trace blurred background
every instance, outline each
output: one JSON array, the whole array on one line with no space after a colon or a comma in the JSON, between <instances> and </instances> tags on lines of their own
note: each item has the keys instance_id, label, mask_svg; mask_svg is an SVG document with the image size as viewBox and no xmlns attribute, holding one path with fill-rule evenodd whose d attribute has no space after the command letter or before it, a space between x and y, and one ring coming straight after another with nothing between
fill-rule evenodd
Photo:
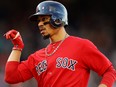
<instances>
[{"instance_id":1,"label":"blurred background","mask_svg":"<svg viewBox=\"0 0 116 87\"><path fill-rule=\"evenodd\" d=\"M112 63L116 70L116 67L116 19L116 6L114 0L55 0L64 4L66 7L68 11L69 27L69 29L67 29L67 32L72 35L81 37L86 38L92 41L98 48L103 54L105 54ZM37 83L36 82L33 78L30 80L24 83L14 84L15 85L10 85L4 82L4 69L6 61L12 49L12 45L13 46L10 41L7 41L3 36L7 31L11 29L15 29L19 31L21 33L23 40L25 44L25 47L22 54L21 61L27 59L28 56L32 53L41 48L46 46L49 42L47 41L48 40L44 41L39 33L38 28L36 23L33 23L28 20L28 18L31 14L35 13L36 6L37 6L39 2L44 1L42 0L0 0L0 87L37 87ZM91 71L91 74L89 82L88 87L97 87L100 81L101 77L98 77L98 76L95 72ZM116 83L112 86L115 87L116 87Z\"/></svg>"}]
</instances>

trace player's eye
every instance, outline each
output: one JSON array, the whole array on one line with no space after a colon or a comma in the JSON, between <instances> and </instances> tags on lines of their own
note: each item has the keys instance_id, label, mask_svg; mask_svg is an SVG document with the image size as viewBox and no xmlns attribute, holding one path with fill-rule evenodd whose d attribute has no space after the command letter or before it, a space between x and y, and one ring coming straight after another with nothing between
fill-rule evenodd
<instances>
[{"instance_id":1,"label":"player's eye","mask_svg":"<svg viewBox=\"0 0 116 87\"><path fill-rule=\"evenodd\" d=\"M45 21L46 19L47 18L42 18L42 21Z\"/></svg>"},{"instance_id":2,"label":"player's eye","mask_svg":"<svg viewBox=\"0 0 116 87\"><path fill-rule=\"evenodd\" d=\"M45 18L42 18L43 23L44 22L48 21L48 18L44 17Z\"/></svg>"},{"instance_id":3,"label":"player's eye","mask_svg":"<svg viewBox=\"0 0 116 87\"><path fill-rule=\"evenodd\" d=\"M47 17L43 17L37 20L38 24L40 22L48 22L49 20L49 18Z\"/></svg>"}]
</instances>

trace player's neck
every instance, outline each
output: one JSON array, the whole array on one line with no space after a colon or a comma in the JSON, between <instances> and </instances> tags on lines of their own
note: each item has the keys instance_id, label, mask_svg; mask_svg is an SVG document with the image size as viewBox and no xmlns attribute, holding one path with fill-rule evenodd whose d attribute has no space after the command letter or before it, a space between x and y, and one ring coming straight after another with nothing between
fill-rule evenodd
<instances>
[{"instance_id":1,"label":"player's neck","mask_svg":"<svg viewBox=\"0 0 116 87\"><path fill-rule=\"evenodd\" d=\"M60 30L50 38L50 43L52 43L60 41L68 37L69 36L65 30L64 28Z\"/></svg>"}]
</instances>

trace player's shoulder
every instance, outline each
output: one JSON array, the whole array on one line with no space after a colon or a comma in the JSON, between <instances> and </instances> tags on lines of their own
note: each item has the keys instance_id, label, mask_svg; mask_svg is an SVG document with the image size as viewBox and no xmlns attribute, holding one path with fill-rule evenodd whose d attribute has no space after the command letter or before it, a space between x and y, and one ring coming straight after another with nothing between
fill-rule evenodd
<instances>
[{"instance_id":1,"label":"player's shoulder","mask_svg":"<svg viewBox=\"0 0 116 87\"><path fill-rule=\"evenodd\" d=\"M93 42L90 40L86 38L75 36L70 36L69 38L70 42L78 43L79 44L87 46L95 46Z\"/></svg>"},{"instance_id":2,"label":"player's shoulder","mask_svg":"<svg viewBox=\"0 0 116 87\"><path fill-rule=\"evenodd\" d=\"M76 36L69 36L69 40L80 42L84 43L87 42L87 43L92 42L88 39Z\"/></svg>"},{"instance_id":3,"label":"player's shoulder","mask_svg":"<svg viewBox=\"0 0 116 87\"><path fill-rule=\"evenodd\" d=\"M81 41L86 39L81 37L75 36L69 36L68 38L72 40L78 41L76 40Z\"/></svg>"}]
</instances>

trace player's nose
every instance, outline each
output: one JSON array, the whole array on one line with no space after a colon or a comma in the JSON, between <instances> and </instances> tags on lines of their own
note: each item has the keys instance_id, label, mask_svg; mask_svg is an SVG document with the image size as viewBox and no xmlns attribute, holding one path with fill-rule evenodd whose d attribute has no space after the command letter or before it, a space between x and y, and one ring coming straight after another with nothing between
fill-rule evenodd
<instances>
[{"instance_id":1,"label":"player's nose","mask_svg":"<svg viewBox=\"0 0 116 87\"><path fill-rule=\"evenodd\" d=\"M38 27L45 25L43 24L45 23L41 21L39 22L38 23Z\"/></svg>"}]
</instances>

